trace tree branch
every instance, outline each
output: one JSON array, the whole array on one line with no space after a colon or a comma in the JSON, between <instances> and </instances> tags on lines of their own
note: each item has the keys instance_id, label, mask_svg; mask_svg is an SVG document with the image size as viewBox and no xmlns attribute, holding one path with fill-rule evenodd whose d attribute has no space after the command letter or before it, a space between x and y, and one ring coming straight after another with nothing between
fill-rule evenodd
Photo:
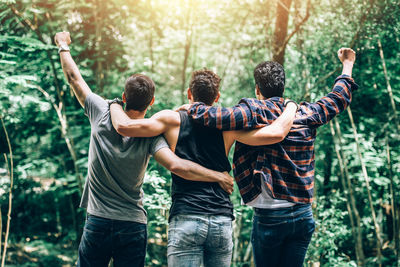
<instances>
[{"instance_id":1,"label":"tree branch","mask_svg":"<svg viewBox=\"0 0 400 267\"><path fill-rule=\"evenodd\" d=\"M4 247L2 256L1 267L4 267L5 263L6 251L7 251L8 239L9 234L11 217L12 205L12 198L13 178L13 157L11 143L2 117L0 114L0 118L5 135L7 142L9 150L10 156L10 164L9 166L8 159L6 153L4 153L4 156L7 167L8 172L10 179L9 203L9 204L7 216L7 221L5 237L4 243Z\"/></svg>"},{"instance_id":2,"label":"tree branch","mask_svg":"<svg viewBox=\"0 0 400 267\"><path fill-rule=\"evenodd\" d=\"M73 161L74 169L76 174L76 178L79 188L81 195L83 191L83 186L82 179L81 174L80 176L79 171L76 161L77 163L77 157L70 138L68 136L68 128L67 121L65 115L64 116L62 112L63 106L61 101L59 104L59 106L52 100L50 96L44 89L39 86L35 86L46 98L51 104L55 110L57 114L58 119L60 123L61 128L61 132L71 156L71 157Z\"/></svg>"},{"instance_id":3,"label":"tree branch","mask_svg":"<svg viewBox=\"0 0 400 267\"><path fill-rule=\"evenodd\" d=\"M308 20L310 16L311 0L308 0L307 3L306 15L303 18L298 24L296 24L295 28L285 39L282 46L281 46L276 54L278 54L282 53L282 51L286 49L286 47L291 38L298 32L303 24Z\"/></svg>"}]
</instances>

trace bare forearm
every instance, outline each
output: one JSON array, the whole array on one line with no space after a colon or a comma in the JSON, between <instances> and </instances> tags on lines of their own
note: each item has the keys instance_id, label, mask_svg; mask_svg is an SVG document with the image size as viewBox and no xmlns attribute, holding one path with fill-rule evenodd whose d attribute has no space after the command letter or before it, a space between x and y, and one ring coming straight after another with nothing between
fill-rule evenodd
<instances>
[{"instance_id":1,"label":"bare forearm","mask_svg":"<svg viewBox=\"0 0 400 267\"><path fill-rule=\"evenodd\" d=\"M289 132L293 124L293 123L297 109L297 105L293 103L289 103L286 107L284 111L271 125L271 127L275 127L280 130L281 134L283 134L283 136L286 136Z\"/></svg>"},{"instance_id":2,"label":"bare forearm","mask_svg":"<svg viewBox=\"0 0 400 267\"><path fill-rule=\"evenodd\" d=\"M162 165L175 174L187 180L195 181L210 182L218 182L222 189L228 193L231 194L233 190L233 177L229 176L227 172L222 173L205 168L196 163L180 158L173 153L169 148L162 148L154 155L155 159Z\"/></svg>"},{"instance_id":3,"label":"bare forearm","mask_svg":"<svg viewBox=\"0 0 400 267\"><path fill-rule=\"evenodd\" d=\"M172 172L181 177L187 180L195 181L210 182L220 182L221 180L221 173L216 171L215 171L205 168L198 164L190 161L188 160L180 159L180 161L175 168L171 170Z\"/></svg>"},{"instance_id":4,"label":"bare forearm","mask_svg":"<svg viewBox=\"0 0 400 267\"><path fill-rule=\"evenodd\" d=\"M92 92L82 77L76 64L72 58L71 54L69 52L65 51L60 53L60 58L63 71L66 78L68 82L72 88L74 92L74 93L82 107L84 107L84 103L87 95L88 95Z\"/></svg>"},{"instance_id":5,"label":"bare forearm","mask_svg":"<svg viewBox=\"0 0 400 267\"><path fill-rule=\"evenodd\" d=\"M342 74L347 75L351 77L352 75L352 71L354 63L355 62L348 61L344 61L343 63L343 67Z\"/></svg>"},{"instance_id":6,"label":"bare forearm","mask_svg":"<svg viewBox=\"0 0 400 267\"><path fill-rule=\"evenodd\" d=\"M126 128L126 124L127 126L130 119L126 113L124 111L121 105L117 104L112 104L110 107L110 112L113 126L117 131L119 133L123 135L125 135L125 130L124 132L123 128Z\"/></svg>"},{"instance_id":7,"label":"bare forearm","mask_svg":"<svg viewBox=\"0 0 400 267\"><path fill-rule=\"evenodd\" d=\"M248 145L255 146L274 144L282 141L289 132L292 126L294 118L296 113L297 107L295 103L289 103L282 114L270 125L256 130L246 131L241 131L235 132L235 139L240 142Z\"/></svg>"},{"instance_id":8,"label":"bare forearm","mask_svg":"<svg viewBox=\"0 0 400 267\"><path fill-rule=\"evenodd\" d=\"M125 112L120 105L116 104L111 104L110 109L112 122L114 127L118 133L124 136L137 137L150 137L157 136L163 133L168 130L168 127L172 125L170 122L171 120L166 119L168 111L162 111L154 115L150 118L146 119L131 119ZM172 114L176 115L174 111ZM179 126L180 121L178 121Z\"/></svg>"}]
</instances>

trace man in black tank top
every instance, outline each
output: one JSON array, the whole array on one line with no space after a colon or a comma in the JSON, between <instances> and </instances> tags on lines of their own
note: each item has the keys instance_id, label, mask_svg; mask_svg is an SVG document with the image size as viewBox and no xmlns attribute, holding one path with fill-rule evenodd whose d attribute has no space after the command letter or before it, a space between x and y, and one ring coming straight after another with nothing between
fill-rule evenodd
<instances>
[{"instance_id":1,"label":"man in black tank top","mask_svg":"<svg viewBox=\"0 0 400 267\"><path fill-rule=\"evenodd\" d=\"M186 180L172 173L172 205L170 211L168 237L168 266L175 266L216 266L221 267L230 265L233 245L232 240L232 232L233 206L229 198L232 188L220 181L198 182ZM146 137L164 134L172 150L182 158L190 160L210 169L222 172L229 172L231 168L227 156L232 145L236 140L249 145L265 145L280 142L290 130L297 107L296 104L289 104L280 117L272 124L260 129L249 131L236 131L226 132L204 127L194 123L185 111L164 110L157 113L149 119L133 120L126 117L120 105L111 105L111 114L114 127L122 136ZM219 99L219 88L220 78L210 70L200 70L193 73L188 91L188 98L191 103L195 101L211 105Z\"/></svg>"}]
</instances>

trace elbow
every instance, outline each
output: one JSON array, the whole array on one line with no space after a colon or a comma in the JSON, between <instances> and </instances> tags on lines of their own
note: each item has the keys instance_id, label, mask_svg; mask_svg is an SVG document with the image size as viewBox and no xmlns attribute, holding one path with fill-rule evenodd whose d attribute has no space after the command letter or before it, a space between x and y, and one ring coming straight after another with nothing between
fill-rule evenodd
<instances>
[{"instance_id":1,"label":"elbow","mask_svg":"<svg viewBox=\"0 0 400 267\"><path fill-rule=\"evenodd\" d=\"M180 176L184 176L184 175L186 172L186 170L183 164L180 164L180 162L174 161L169 164L168 169L173 173Z\"/></svg>"},{"instance_id":2,"label":"elbow","mask_svg":"<svg viewBox=\"0 0 400 267\"><path fill-rule=\"evenodd\" d=\"M286 131L287 130L281 129L281 131L279 133L277 138L279 139L279 142L284 140L288 134L290 129Z\"/></svg>"},{"instance_id":3,"label":"elbow","mask_svg":"<svg viewBox=\"0 0 400 267\"><path fill-rule=\"evenodd\" d=\"M122 135L123 136L128 136L128 127L125 123L121 123L117 122L118 123L114 123L114 127L118 134Z\"/></svg>"},{"instance_id":4,"label":"elbow","mask_svg":"<svg viewBox=\"0 0 400 267\"><path fill-rule=\"evenodd\" d=\"M66 68L65 73L68 83L69 84L74 87L78 82L78 78L75 74L71 69L67 69Z\"/></svg>"},{"instance_id":5,"label":"elbow","mask_svg":"<svg viewBox=\"0 0 400 267\"><path fill-rule=\"evenodd\" d=\"M280 127L274 131L274 139L276 142L280 142L284 140L288 133L288 131L286 131L281 127Z\"/></svg>"}]
</instances>

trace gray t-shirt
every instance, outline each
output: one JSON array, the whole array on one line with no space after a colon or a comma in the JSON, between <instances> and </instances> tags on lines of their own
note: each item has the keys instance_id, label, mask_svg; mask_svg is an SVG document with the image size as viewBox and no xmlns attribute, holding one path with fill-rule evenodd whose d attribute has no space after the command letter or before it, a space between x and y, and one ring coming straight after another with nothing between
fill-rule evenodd
<instances>
[{"instance_id":1,"label":"gray t-shirt","mask_svg":"<svg viewBox=\"0 0 400 267\"><path fill-rule=\"evenodd\" d=\"M116 132L112 125L108 102L96 94L92 93L86 97L85 104L85 113L88 117L91 124L91 133L88 162L88 174L83 193L80 206L87 209L88 213L99 217L143 223L147 223L146 212L143 207L143 193L142 186L145 173L150 156L155 154L160 148L169 147L163 136L151 138L139 138L123 137Z\"/></svg>"}]
</instances>

